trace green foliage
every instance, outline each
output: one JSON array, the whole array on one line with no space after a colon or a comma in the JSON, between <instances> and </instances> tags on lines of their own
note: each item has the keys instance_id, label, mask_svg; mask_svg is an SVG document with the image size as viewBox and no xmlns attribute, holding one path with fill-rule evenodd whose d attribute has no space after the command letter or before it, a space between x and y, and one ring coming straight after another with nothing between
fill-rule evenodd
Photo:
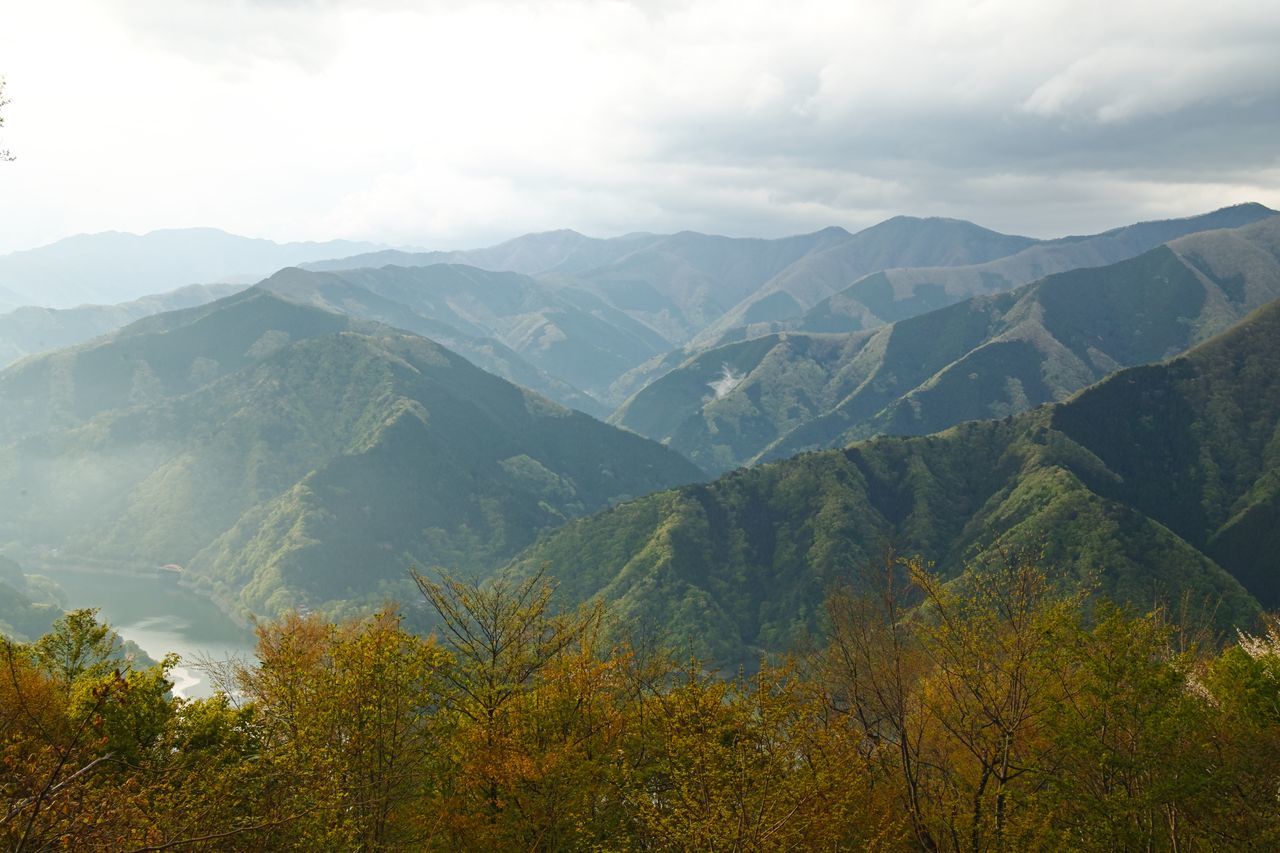
<instances>
[{"instance_id":1,"label":"green foliage","mask_svg":"<svg viewBox=\"0 0 1280 853\"><path fill-rule=\"evenodd\" d=\"M1025 552L1004 552L987 562L971 563L950 583L917 560L887 556L825 601L826 630L805 657L727 678L658 644L605 641L616 628L603 607L557 612L544 578L485 584L418 578L443 627L441 640L411 635L392 610L339 624L295 614L259 627L257 659L216 666L213 674L229 692L190 702L167 695L166 664L144 670L79 671L68 693L61 673L42 668L32 647L3 644L0 661L0 842L14 851L52 848L146 850L204 846L235 850L529 850L1060 849L1093 850L1270 849L1280 838L1274 786L1280 767L1279 634L1274 621L1263 635L1244 634L1223 650L1201 644L1160 610L1139 613L1102 602L1085 609L1082 594L1054 583ZM107 627L82 616L61 625L58 634L110 635Z\"/></svg>"},{"instance_id":2,"label":"green foliage","mask_svg":"<svg viewBox=\"0 0 1280 853\"><path fill-rule=\"evenodd\" d=\"M0 376L0 396L15 402L11 417L25 407L62 411L72 423L0 448L0 482L4 483L2 534L33 547L56 542L63 553L147 565L179 563L223 598L260 614L300 607L340 609L350 602L372 610L390 594L408 592L408 566L448 564L471 570L507 559L541 531L624 498L699 478L698 470L670 451L510 385L427 340L285 302L261 290L210 305L151 318L101 342L31 362ZM137 369L120 364L145 364L158 381L153 401L126 407ZM203 357L217 362L220 379L193 379L187 367ZM50 379L60 360L71 375L66 388ZM82 386L80 376L98 377L93 387Z\"/></svg>"},{"instance_id":3,"label":"green foliage","mask_svg":"<svg viewBox=\"0 0 1280 853\"><path fill-rule=\"evenodd\" d=\"M935 555L943 575L954 575L967 560L989 558L995 543L1041 549L1062 574L1139 607L1186 598L1223 628L1250 623L1261 604L1275 607L1276 550L1231 546L1227 531L1275 528L1280 368L1275 362L1280 333L1280 305L1272 304L1226 334L1165 365L1127 370L1058 406L1004 420L965 424L933 437L882 439L729 474L712 483L653 495L563 527L519 556L510 569L519 574L554 565L571 601L602 594L629 616L666 629L677 642L693 642L699 652L729 664L750 664L763 650L784 648L798 626L816 629L819 602L840 573L873 558L888 544Z\"/></svg>"},{"instance_id":4,"label":"green foliage","mask_svg":"<svg viewBox=\"0 0 1280 853\"><path fill-rule=\"evenodd\" d=\"M1064 398L1120 368L1155 361L1177 354L1230 327L1254 309L1280 295L1280 258L1274 247L1280 216L1240 228L1197 235L1194 251L1213 254L1212 278L1175 252L1182 243L1159 247L1127 261L1056 274L1012 292L969 299L928 313L916 312L885 330L839 335L785 333L716 347L694 356L644 388L615 412L613 422L665 442L713 474L761 460L782 458L805 450L835 447L880 434L917 435L938 431L967 420L1001 417ZM712 394L710 387L725 368L742 379L724 394ZM1215 282L1232 278L1236 299ZM864 284L888 287L884 274Z\"/></svg>"}]
</instances>

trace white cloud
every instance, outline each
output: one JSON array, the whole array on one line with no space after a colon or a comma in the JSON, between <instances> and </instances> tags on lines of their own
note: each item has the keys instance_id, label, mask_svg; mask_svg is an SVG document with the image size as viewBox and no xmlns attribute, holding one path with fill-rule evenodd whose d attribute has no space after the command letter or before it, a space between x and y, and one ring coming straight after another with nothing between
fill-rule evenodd
<instances>
[{"instance_id":1,"label":"white cloud","mask_svg":"<svg viewBox=\"0 0 1280 853\"><path fill-rule=\"evenodd\" d=\"M788 4L724 0L678 2L318 0L71 0L7 10L0 34L0 66L14 100L2 141L21 158L0 168L0 251L28 246L76 231L207 224L282 239L344 236L428 245L471 245L524 231L567 226L594 233L691 228L731 233L781 234L834 224L858 227L896 213L947 214L1032 234L1088 231L1147 215L1179 215L1250 197L1280 207L1275 138L1280 126L1280 23L1265 3L1221 0L1207 16L1200 4L1147 2L802 0Z\"/></svg>"}]
</instances>

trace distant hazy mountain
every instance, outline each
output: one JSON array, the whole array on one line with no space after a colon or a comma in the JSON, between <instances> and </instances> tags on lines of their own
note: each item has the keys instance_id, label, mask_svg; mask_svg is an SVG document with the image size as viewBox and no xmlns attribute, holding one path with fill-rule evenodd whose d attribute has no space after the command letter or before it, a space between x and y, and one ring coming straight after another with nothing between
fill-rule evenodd
<instances>
[{"instance_id":1,"label":"distant hazy mountain","mask_svg":"<svg viewBox=\"0 0 1280 853\"><path fill-rule=\"evenodd\" d=\"M1158 599L1212 614L1220 627L1247 623L1260 609L1280 603L1280 302L1273 302L1225 334L1169 363L1124 370L1066 402L1002 420L971 422L929 437L888 437L735 472L713 482L650 495L569 524L528 549L511 566L518 573L549 564L572 601L603 594L619 614L660 629L727 664L750 663L761 650L779 650L816 625L822 598L831 585L878 560L887 544L934 561L944 573L956 572L964 561L991 556L995 542L1044 550L1044 563L1062 578L1098 578L1103 593L1145 609Z\"/></svg>"},{"instance_id":2,"label":"distant hazy mountain","mask_svg":"<svg viewBox=\"0 0 1280 853\"><path fill-rule=\"evenodd\" d=\"M850 241L854 237L841 228L830 228L814 233L772 240L722 237L685 232L658 238L609 264L575 273L571 279L660 333L670 346L685 342L716 321L741 300L808 256Z\"/></svg>"},{"instance_id":3,"label":"distant hazy mountain","mask_svg":"<svg viewBox=\"0 0 1280 853\"><path fill-rule=\"evenodd\" d=\"M243 285L215 284L211 285L190 285L176 290L115 305L84 305L74 308L60 309L26 306L0 315L0 367L5 367L23 357L77 344L118 329L140 318L167 311L205 304L243 289Z\"/></svg>"},{"instance_id":4,"label":"distant hazy mountain","mask_svg":"<svg viewBox=\"0 0 1280 853\"><path fill-rule=\"evenodd\" d=\"M26 300L22 295L13 291L0 287L0 312L5 312L22 306Z\"/></svg>"},{"instance_id":5,"label":"distant hazy mountain","mask_svg":"<svg viewBox=\"0 0 1280 853\"><path fill-rule=\"evenodd\" d=\"M1238 228L1193 234L1119 264L1058 274L1012 292L979 297L868 332L833 335L784 332L708 350L644 388L617 411L611 421L664 442L712 472L812 449L835 447L878 434L925 434L971 419L1001 417L1065 397L1117 369L1170 357L1221 331L1257 307L1280 296L1280 216Z\"/></svg>"},{"instance_id":6,"label":"distant hazy mountain","mask_svg":"<svg viewBox=\"0 0 1280 853\"><path fill-rule=\"evenodd\" d=\"M1037 243L1032 238L1004 235L964 221L940 218L921 219L899 216L859 232L839 244L805 258L763 284L701 333L700 337L703 342L716 339L728 329L797 316L810 307L868 273L897 267L920 266L941 267L979 263L1008 256Z\"/></svg>"},{"instance_id":7,"label":"distant hazy mountain","mask_svg":"<svg viewBox=\"0 0 1280 853\"><path fill-rule=\"evenodd\" d=\"M341 241L278 244L267 240L238 237L213 228L158 230L144 235L110 232L70 237L42 247L0 256L0 304L54 307L118 303L192 284L235 280L249 283L286 266L317 259L352 254L378 248L375 244Z\"/></svg>"},{"instance_id":8,"label":"distant hazy mountain","mask_svg":"<svg viewBox=\"0 0 1280 853\"><path fill-rule=\"evenodd\" d=\"M486 336L486 331L465 320L461 321L452 310L436 311L422 303L433 294L428 282L434 279L434 273L390 268L329 273L288 268L261 282L258 287L294 302L381 323L426 337L465 357L483 370L542 394L559 403L601 418L607 414L607 408L589 395L534 365L495 337ZM420 314L403 302L381 295L384 290L399 295L407 281L425 284L420 290L410 287L406 299L425 311ZM483 288L465 293L467 300L483 299ZM454 325L428 315L444 314ZM473 332L460 331L458 325Z\"/></svg>"},{"instance_id":9,"label":"distant hazy mountain","mask_svg":"<svg viewBox=\"0 0 1280 853\"><path fill-rule=\"evenodd\" d=\"M452 347L488 369L580 409L602 414L608 409L574 389L600 394L617 376L668 346L652 329L592 293L577 288L553 286L517 273L488 271L456 264L438 264L424 267L389 267L328 272L285 270L260 285L298 301L414 330ZM533 366L522 373L509 365L521 360ZM508 368L493 363L494 359L505 359Z\"/></svg>"},{"instance_id":10,"label":"distant hazy mountain","mask_svg":"<svg viewBox=\"0 0 1280 853\"><path fill-rule=\"evenodd\" d=\"M134 565L180 562L198 582L260 614L295 606L334 606L349 599L373 601L404 588L409 565L473 569L508 557L548 527L623 499L696 478L699 471L671 450L562 407L483 371L432 341L394 329L289 302L259 287L208 305L154 316L87 345L31 358L0 374L0 538L28 549L58 548L63 556L122 560Z\"/></svg>"},{"instance_id":11,"label":"distant hazy mountain","mask_svg":"<svg viewBox=\"0 0 1280 853\"><path fill-rule=\"evenodd\" d=\"M977 265L890 269L868 275L809 310L789 328L806 331L841 332L875 327L924 313L978 295L1004 292L1051 274L1080 268L1103 266L1131 258L1180 236L1210 230L1237 227L1270 217L1277 212L1258 204L1243 204L1188 218L1141 223L1090 236L1070 237L1039 243L1012 255Z\"/></svg>"},{"instance_id":12,"label":"distant hazy mountain","mask_svg":"<svg viewBox=\"0 0 1280 853\"><path fill-rule=\"evenodd\" d=\"M646 326L663 341L662 351L691 337L763 283L809 253L846 241L852 236L841 228L830 228L816 233L773 240L723 237L687 232L669 235L636 234L612 239L591 239L570 230L527 235L491 248L467 251L418 253L381 252L303 265L311 270L338 270L389 265L419 267L441 264L460 264L494 272L514 272L536 277L546 283L588 293Z\"/></svg>"},{"instance_id":13,"label":"distant hazy mountain","mask_svg":"<svg viewBox=\"0 0 1280 853\"><path fill-rule=\"evenodd\" d=\"M528 343L549 349L544 361L490 322L470 331L497 337L541 368L605 401L621 401L613 389L620 376L721 324L733 310L749 320L798 313L813 301L812 292L830 293L870 270L919 263L967 263L1017 251L1031 242L1027 238L1009 237L959 221L900 217L854 235L839 228L774 240L722 237L686 232L670 235L637 234L601 241L568 230L528 235L488 249L443 253L382 252L306 265L308 269L341 271L364 267L428 267L459 264L493 272L517 272L535 277L540 287L523 281L526 299L519 313L528 314L544 302L554 312L563 312L567 304L594 317L592 321L563 315L552 332ZM431 318L451 322L443 312L414 307ZM402 291L396 301L410 302Z\"/></svg>"},{"instance_id":14,"label":"distant hazy mountain","mask_svg":"<svg viewBox=\"0 0 1280 853\"><path fill-rule=\"evenodd\" d=\"M616 238L601 239L588 237L567 229L523 235L491 247L469 250L418 252L385 250L300 264L303 269L333 271L367 267L377 268L389 265L404 266L428 266L436 264L461 264L491 271L510 271L532 276L555 274L571 274L605 265L641 247L663 239L661 235L639 233Z\"/></svg>"},{"instance_id":15,"label":"distant hazy mountain","mask_svg":"<svg viewBox=\"0 0 1280 853\"><path fill-rule=\"evenodd\" d=\"M1109 264L1130 258L1174 238L1199 231L1235 227L1271 216L1275 212L1256 204L1245 204L1190 218L1141 223L1094 235L1036 242L1018 252L981 264L877 269L850 284L839 279L850 271L817 255L786 273L785 279L828 266L828 273L820 279L823 287L845 288L806 309L784 297L765 298L764 306L773 305L779 310L772 313L761 308L728 316L684 346L654 358L620 377L609 391L610 400L624 401L649 383L708 349L784 331L846 332L875 328L962 301L971 296L1004 292L1056 272Z\"/></svg>"}]
</instances>

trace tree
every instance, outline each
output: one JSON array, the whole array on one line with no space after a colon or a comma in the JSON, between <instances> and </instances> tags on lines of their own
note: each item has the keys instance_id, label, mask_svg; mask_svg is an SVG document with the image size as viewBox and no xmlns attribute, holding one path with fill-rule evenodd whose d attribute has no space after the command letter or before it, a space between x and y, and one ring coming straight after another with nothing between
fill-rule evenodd
<instances>
[{"instance_id":1,"label":"tree","mask_svg":"<svg viewBox=\"0 0 1280 853\"><path fill-rule=\"evenodd\" d=\"M599 607L560 615L552 607L553 586L540 572L519 582L501 578L482 584L466 582L443 574L435 581L414 572L414 580L439 617L446 646L454 658L442 671L447 687L444 699L458 726L457 746L461 760L454 797L468 815L483 818L482 825L461 830L468 840L464 846L491 846L501 837L509 806L518 805L518 795L529 775L530 762L519 738L522 704L535 692L547 669L573 649L585 636L593 635L603 615Z\"/></svg>"},{"instance_id":2,"label":"tree","mask_svg":"<svg viewBox=\"0 0 1280 853\"><path fill-rule=\"evenodd\" d=\"M905 560L889 549L878 566L860 573L853 584L833 592L826 604L828 626L827 647L823 662L832 707L848 716L864 734L866 760L899 785L915 843L925 851L939 848L924 815L924 762L921 756L925 731L924 718L917 689L927 665L923 650L904 617L918 601L918 589L902 577L919 575L923 569L918 560Z\"/></svg>"},{"instance_id":3,"label":"tree","mask_svg":"<svg viewBox=\"0 0 1280 853\"><path fill-rule=\"evenodd\" d=\"M110 672L122 656L122 646L119 636L105 623L97 622L97 609L78 609L70 612L55 622L51 631L34 644L32 650L37 664L67 691L83 676L96 679Z\"/></svg>"}]
</instances>

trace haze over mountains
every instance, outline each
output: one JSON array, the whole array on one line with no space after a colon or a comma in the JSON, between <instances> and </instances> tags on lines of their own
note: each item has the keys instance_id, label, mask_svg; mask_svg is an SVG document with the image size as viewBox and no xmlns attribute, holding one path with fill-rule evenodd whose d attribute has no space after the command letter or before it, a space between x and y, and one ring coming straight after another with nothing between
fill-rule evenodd
<instances>
[{"instance_id":1,"label":"haze over mountains","mask_svg":"<svg viewBox=\"0 0 1280 853\"><path fill-rule=\"evenodd\" d=\"M259 288L205 306L151 317L96 342L23 362L0 375L1 537L28 549L56 549L85 557L149 564L177 562L217 590L259 612L373 596L382 582L403 586L408 566L441 564L477 568L525 546L539 530L621 499L700 477L696 468L673 452L506 383L422 337L281 300Z\"/></svg>"},{"instance_id":2,"label":"haze over mountains","mask_svg":"<svg viewBox=\"0 0 1280 853\"><path fill-rule=\"evenodd\" d=\"M0 367L6 366L28 355L74 345L116 330L138 319L167 311L197 306L234 293L245 286L236 284L193 284L174 290L112 305L82 305L72 308L51 308L27 305L0 315Z\"/></svg>"},{"instance_id":3,"label":"haze over mountains","mask_svg":"<svg viewBox=\"0 0 1280 853\"><path fill-rule=\"evenodd\" d=\"M1244 205L1189 219L1136 225L1093 237L1043 241L1002 235L963 221L898 217L853 235L838 228L774 240L728 238L686 232L670 235L638 234L595 240L568 230L531 234L483 250L419 253L388 250L304 264L311 271L341 274L343 288L359 287L374 292L342 300L315 295L336 286L333 279L290 279L292 297L398 325L416 323L414 330L443 338L486 368L592 414L603 415L644 385L710 346L787 327L855 328L880 323L864 305L836 322L831 304L818 301L854 283L868 273L924 264L958 264L946 299L910 297L889 309L863 294L890 318L909 316L972 293L1005 289L1023 281L1032 270L1048 272L1132 256L1162 237L1256 220L1269 212L1259 205ZM275 245L200 228L147 235L87 235L0 259L0 276L10 274L16 286L45 293L45 305L76 301L75 293L108 294L162 280L167 269L171 286L226 277L227 269L261 267L263 276L297 260L351 248L344 243ZM149 311L163 310L174 297L133 300L129 306L85 305L72 315L40 314L0 318L0 354L6 361L53 346L73 344ZM421 273L391 273L387 268L439 267L448 264L453 273L438 270L427 284ZM926 269L936 280L953 268L933 266ZM172 307L193 302L198 291L190 290ZM973 264L1005 264L1000 274ZM349 272L356 269L381 269L381 275ZM155 283L147 293L171 289Z\"/></svg>"},{"instance_id":4,"label":"haze over mountains","mask_svg":"<svg viewBox=\"0 0 1280 853\"><path fill-rule=\"evenodd\" d=\"M611 421L671 445L713 474L762 458L777 459L808 449L836 447L877 434L925 434L968 420L1000 417L1064 397L1120 368L1168 358L1221 331L1257 307L1280 296L1280 216L1244 226L1189 235L1122 263L1059 273L1022 288L992 296L981 296L871 331L840 335L782 332L710 349L645 387L615 413Z\"/></svg>"},{"instance_id":5,"label":"haze over mountains","mask_svg":"<svg viewBox=\"0 0 1280 853\"><path fill-rule=\"evenodd\" d=\"M341 241L278 244L268 240L245 238L210 228L164 229L141 235L116 232L76 235L42 247L0 255L0 311L22 306L64 308L87 304L109 304L129 301L188 285L236 281L247 284L286 266L320 258L352 254L377 248L375 244Z\"/></svg>"},{"instance_id":6,"label":"haze over mountains","mask_svg":"<svg viewBox=\"0 0 1280 853\"><path fill-rule=\"evenodd\" d=\"M1267 465L1272 391L1262 371L1275 316L1265 313L1177 363L1216 389L1206 403L1181 378L1131 402L1139 414L1165 394L1191 400L1176 455L1128 422L1122 393L1111 433L1135 436L1134 460L1165 452L1171 503L1106 485L1126 470L1102 438L1065 428L1088 394L1057 408L1018 413L1066 397L1124 367L1165 360L1200 344L1280 295L1280 218L1256 204L1054 242L1004 235L958 220L897 217L854 235L837 228L776 240L648 233L601 240L566 231L527 235L487 249L432 254L385 250L273 269L257 283L190 286L115 305L23 309L0 315L0 371L0 542L32 558L186 567L186 580L243 614L273 615L298 606L337 614L406 595L408 567L441 565L486 576L515 557L517 572L548 562L571 599L606 593L626 612L668 625L732 662L784 647L807 625L834 575L893 541L951 567L986 550L996 534L1029 544L1046 535L1072 576L1106 570L1106 590L1133 602L1157 588L1223 597L1222 620L1247 619L1270 597L1271 558L1253 546L1271 515L1270 473L1253 481L1250 466ZM675 491L662 491L737 467L886 434L921 435L983 417L934 438L877 440L851 450L803 457ZM1207 423L1225 435L1244 435L1240 457L1205 433ZM1209 351L1249 364L1247 383Z\"/></svg>"}]
</instances>

